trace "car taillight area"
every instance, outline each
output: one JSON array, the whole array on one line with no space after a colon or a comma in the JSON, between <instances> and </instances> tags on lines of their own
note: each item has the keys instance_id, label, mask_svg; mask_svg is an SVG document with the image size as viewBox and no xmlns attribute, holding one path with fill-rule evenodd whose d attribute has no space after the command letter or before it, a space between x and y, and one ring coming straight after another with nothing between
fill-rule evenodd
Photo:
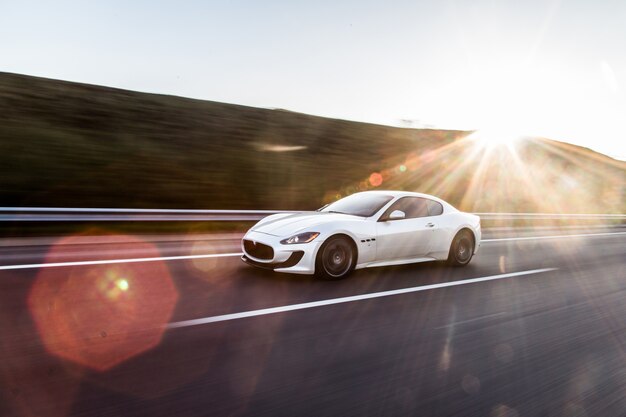
<instances>
[{"instance_id":1,"label":"car taillight area","mask_svg":"<svg viewBox=\"0 0 626 417\"><path fill-rule=\"evenodd\" d=\"M272 247L261 243L246 239L244 239L243 242L244 249L247 254L254 258L266 260L271 260L274 256L274 252Z\"/></svg>"}]
</instances>

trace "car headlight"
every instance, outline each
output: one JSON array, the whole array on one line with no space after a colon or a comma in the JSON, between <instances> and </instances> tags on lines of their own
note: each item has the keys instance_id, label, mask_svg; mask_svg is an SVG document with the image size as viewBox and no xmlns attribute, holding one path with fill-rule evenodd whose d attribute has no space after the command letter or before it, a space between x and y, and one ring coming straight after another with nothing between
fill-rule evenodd
<instances>
[{"instance_id":1,"label":"car headlight","mask_svg":"<svg viewBox=\"0 0 626 417\"><path fill-rule=\"evenodd\" d=\"M317 232L304 232L306 233L301 233L280 241L281 244L297 244L308 243L315 239L321 233Z\"/></svg>"}]
</instances>

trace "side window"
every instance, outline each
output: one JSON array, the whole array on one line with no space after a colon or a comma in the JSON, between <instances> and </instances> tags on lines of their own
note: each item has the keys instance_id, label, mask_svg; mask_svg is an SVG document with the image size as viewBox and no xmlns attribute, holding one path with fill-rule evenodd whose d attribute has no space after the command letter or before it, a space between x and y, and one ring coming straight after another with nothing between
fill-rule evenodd
<instances>
[{"instance_id":1,"label":"side window","mask_svg":"<svg viewBox=\"0 0 626 417\"><path fill-rule=\"evenodd\" d=\"M389 208L386 211L381 217L380 221L385 221L392 212L396 210L403 211L406 215L405 219L424 217L429 216L428 200L416 197L403 197L396 202Z\"/></svg>"},{"instance_id":2,"label":"side window","mask_svg":"<svg viewBox=\"0 0 626 417\"><path fill-rule=\"evenodd\" d=\"M394 211L398 210L403 211L406 215L406 210L409 202L407 198L401 198L390 206L381 217L379 221L386 221L391 213Z\"/></svg>"},{"instance_id":3,"label":"side window","mask_svg":"<svg viewBox=\"0 0 626 417\"><path fill-rule=\"evenodd\" d=\"M443 207L441 203L432 200L428 200L427 202L428 206L428 210L429 216L437 216L442 214L443 212Z\"/></svg>"},{"instance_id":4,"label":"side window","mask_svg":"<svg viewBox=\"0 0 626 417\"><path fill-rule=\"evenodd\" d=\"M411 202L406 212L406 218L413 218L428 217L428 207L427 200L420 198L414 197L416 198L410 198Z\"/></svg>"}]
</instances>

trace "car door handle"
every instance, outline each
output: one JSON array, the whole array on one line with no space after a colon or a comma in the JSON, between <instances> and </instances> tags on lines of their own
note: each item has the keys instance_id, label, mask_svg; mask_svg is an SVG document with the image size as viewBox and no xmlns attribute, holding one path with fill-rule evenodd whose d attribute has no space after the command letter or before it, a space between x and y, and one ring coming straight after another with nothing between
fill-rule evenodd
<instances>
[{"instance_id":1,"label":"car door handle","mask_svg":"<svg viewBox=\"0 0 626 417\"><path fill-rule=\"evenodd\" d=\"M433 223L427 223L426 226L427 227L431 228L435 226Z\"/></svg>"}]
</instances>

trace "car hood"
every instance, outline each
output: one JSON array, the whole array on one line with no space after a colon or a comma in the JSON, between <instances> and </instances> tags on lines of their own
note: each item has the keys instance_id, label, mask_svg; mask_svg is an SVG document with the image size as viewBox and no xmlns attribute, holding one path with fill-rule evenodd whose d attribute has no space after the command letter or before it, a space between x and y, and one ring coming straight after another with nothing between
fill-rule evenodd
<instances>
[{"instance_id":1,"label":"car hood","mask_svg":"<svg viewBox=\"0 0 626 417\"><path fill-rule=\"evenodd\" d=\"M356 216L344 214L323 212L302 212L304 213L285 214L273 215L254 226L251 230L276 236L289 236L302 231L317 231L313 229L317 226L335 221L355 220L364 218Z\"/></svg>"}]
</instances>

